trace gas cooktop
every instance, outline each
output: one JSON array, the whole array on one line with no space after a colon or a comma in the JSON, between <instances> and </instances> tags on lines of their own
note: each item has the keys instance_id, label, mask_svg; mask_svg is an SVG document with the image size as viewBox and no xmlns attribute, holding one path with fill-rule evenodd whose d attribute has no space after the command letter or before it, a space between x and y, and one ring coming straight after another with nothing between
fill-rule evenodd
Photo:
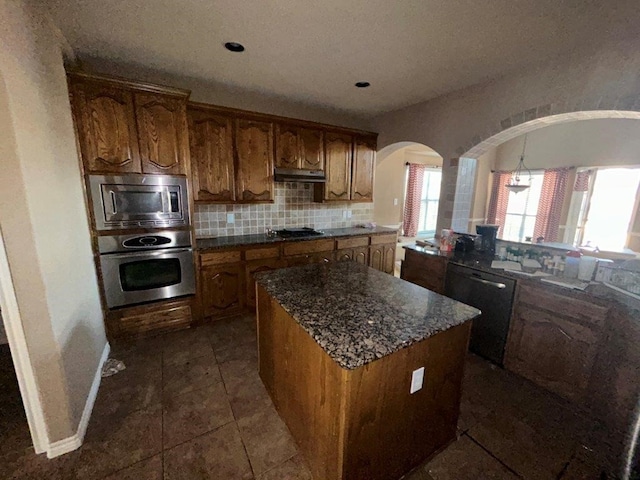
<instances>
[{"instance_id":1,"label":"gas cooktop","mask_svg":"<svg viewBox=\"0 0 640 480\"><path fill-rule=\"evenodd\" d=\"M314 229L306 227L301 228L287 228L275 231L278 236L284 238L290 238L305 237L318 236L323 235L323 232L314 230Z\"/></svg>"}]
</instances>

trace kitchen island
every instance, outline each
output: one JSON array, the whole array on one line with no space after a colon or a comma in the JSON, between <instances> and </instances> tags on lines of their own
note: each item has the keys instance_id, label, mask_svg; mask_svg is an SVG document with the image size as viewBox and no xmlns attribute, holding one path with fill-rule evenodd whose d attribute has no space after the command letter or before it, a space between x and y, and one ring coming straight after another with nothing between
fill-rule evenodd
<instances>
[{"instance_id":1,"label":"kitchen island","mask_svg":"<svg viewBox=\"0 0 640 480\"><path fill-rule=\"evenodd\" d=\"M281 269L256 275L259 365L260 375L279 413L289 428L305 457L315 478L325 480L344 479L395 480L447 445L456 435L463 369L471 322L480 312L473 308L355 262L340 262ZM419 389L410 394L414 372L424 368L424 383L417 381Z\"/></svg>"}]
</instances>

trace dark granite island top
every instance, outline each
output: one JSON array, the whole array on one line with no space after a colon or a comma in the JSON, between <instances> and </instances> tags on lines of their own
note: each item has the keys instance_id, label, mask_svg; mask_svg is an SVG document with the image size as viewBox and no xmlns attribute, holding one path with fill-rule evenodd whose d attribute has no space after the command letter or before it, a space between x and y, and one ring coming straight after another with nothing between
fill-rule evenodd
<instances>
[{"instance_id":1,"label":"dark granite island top","mask_svg":"<svg viewBox=\"0 0 640 480\"><path fill-rule=\"evenodd\" d=\"M343 369L355 369L444 331L473 319L480 314L479 310L387 274L354 262L337 262L282 269L256 274L256 280L317 343Z\"/></svg>"}]
</instances>

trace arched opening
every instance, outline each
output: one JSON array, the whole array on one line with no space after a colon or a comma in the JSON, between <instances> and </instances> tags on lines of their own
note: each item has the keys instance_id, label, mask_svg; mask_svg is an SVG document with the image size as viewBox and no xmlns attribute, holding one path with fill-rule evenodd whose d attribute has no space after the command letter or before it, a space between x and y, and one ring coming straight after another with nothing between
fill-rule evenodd
<instances>
[{"instance_id":1,"label":"arched opening","mask_svg":"<svg viewBox=\"0 0 640 480\"><path fill-rule=\"evenodd\" d=\"M475 225L495 220L488 217L493 171L512 171L516 168L526 138L525 164L534 174L534 188L522 194L510 193L505 225L498 237L513 241L533 241L543 235L533 235L535 208L540 202L540 190L544 172L556 169L567 169L566 191L554 221L559 222L557 235L542 239L567 246L588 244L601 250L609 250L633 255L632 251L640 251L640 230L639 199L636 177L640 175L640 117L638 112L596 111L565 114L537 119L505 130L479 143L467 151L459 161L474 165L471 169L457 168L456 176L455 203L450 219L445 219L444 226L452 225L454 229L475 233ZM589 188L583 184L576 192L575 185L578 174L582 180L586 175L592 180ZM605 193L607 188L616 192L617 202ZM521 211L525 203L529 205L527 214ZM604 232L615 224L615 233ZM472 185L471 192L464 190L464 185ZM549 201L549 191L545 190L545 201ZM586 215L591 208L591 219Z\"/></svg>"}]
</instances>

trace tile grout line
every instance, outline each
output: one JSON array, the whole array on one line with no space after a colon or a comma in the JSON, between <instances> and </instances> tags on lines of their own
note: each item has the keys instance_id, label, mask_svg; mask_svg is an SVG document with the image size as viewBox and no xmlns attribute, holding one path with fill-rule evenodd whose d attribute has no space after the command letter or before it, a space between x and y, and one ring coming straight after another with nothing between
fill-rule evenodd
<instances>
[{"instance_id":1,"label":"tile grout line","mask_svg":"<svg viewBox=\"0 0 640 480\"><path fill-rule=\"evenodd\" d=\"M464 433L467 437L471 439L471 441L477 445L509 471L519 478L523 478L521 475L506 464L499 458L496 456L468 433Z\"/></svg>"}]
</instances>

